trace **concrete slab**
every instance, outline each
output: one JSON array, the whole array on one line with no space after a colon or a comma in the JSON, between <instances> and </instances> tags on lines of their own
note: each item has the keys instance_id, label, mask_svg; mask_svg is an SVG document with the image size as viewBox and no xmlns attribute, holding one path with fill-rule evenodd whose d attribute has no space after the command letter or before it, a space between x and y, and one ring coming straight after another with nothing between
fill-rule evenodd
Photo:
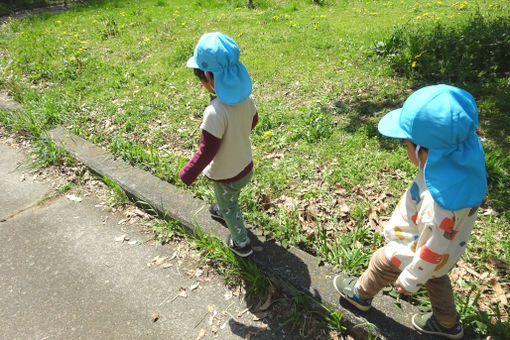
<instances>
[{"instance_id":1,"label":"concrete slab","mask_svg":"<svg viewBox=\"0 0 510 340\"><path fill-rule=\"evenodd\" d=\"M118 224L119 219L98 206L98 202L86 197L79 203L62 197L22 213L0 224L0 338L9 339L83 338L94 339L114 338L119 339L195 339L201 330L206 330L203 339L215 338L208 323L212 314L209 307L218 312L216 323L218 339L241 339L251 330L260 329L261 323L253 321L253 314L247 313L239 318L233 317L246 308L245 303L234 297L226 300L224 296L227 291L218 276L187 276L190 263L178 263L179 257L169 262L171 266L166 269L148 264L156 256L170 256L176 250L168 247L143 244L148 236L139 232L136 228ZM126 233L131 241L140 241L135 245L114 241L117 237ZM277 339L282 337L267 330L259 335L259 339ZM184 288L188 297L178 296L179 291ZM152 322L153 313L159 313L159 320ZM197 289L190 290L196 283L200 284Z\"/></svg>"},{"instance_id":2,"label":"concrete slab","mask_svg":"<svg viewBox=\"0 0 510 340\"><path fill-rule=\"evenodd\" d=\"M21 105L16 101L10 98L6 92L0 91L0 109L12 111L16 110L21 108ZM0 18L0 25L2 22L2 18Z\"/></svg>"},{"instance_id":3,"label":"concrete slab","mask_svg":"<svg viewBox=\"0 0 510 340\"><path fill-rule=\"evenodd\" d=\"M27 207L35 203L51 189L49 183L34 182L33 177L26 174L23 170L23 162L25 158L21 152L1 143L0 145L0 164L3 164L0 168L0 189L2 193L0 196L0 221L6 218L11 214L19 210Z\"/></svg>"},{"instance_id":4,"label":"concrete slab","mask_svg":"<svg viewBox=\"0 0 510 340\"><path fill-rule=\"evenodd\" d=\"M400 302L400 309L395 307L395 299L385 295L380 295L375 298L371 312L361 313L343 301L340 305L338 296L332 286L331 280L335 273L330 265L319 266L314 257L298 249L286 249L273 241L267 241L258 235L254 228L248 226L255 251L252 260L268 275L282 279L314 297L319 301L335 307L343 314L343 321L349 332L359 338L369 338L369 333L382 339L430 339L430 337L420 334L413 329L410 320L411 315L419 310L405 301ZM146 172L131 166L120 160L116 159L106 151L61 128L50 131L50 137L93 171L114 181L131 196L148 204L155 210L171 219L180 221L190 232L194 232L198 226L204 232L226 238L228 230L210 218L207 207L204 202L168 183L161 180Z\"/></svg>"}]
</instances>

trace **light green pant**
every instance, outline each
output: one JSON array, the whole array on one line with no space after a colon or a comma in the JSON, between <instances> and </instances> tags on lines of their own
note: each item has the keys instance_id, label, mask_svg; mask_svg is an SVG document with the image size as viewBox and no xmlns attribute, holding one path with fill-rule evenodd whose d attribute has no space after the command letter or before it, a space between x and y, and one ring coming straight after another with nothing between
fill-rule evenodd
<instances>
[{"instance_id":1,"label":"light green pant","mask_svg":"<svg viewBox=\"0 0 510 340\"><path fill-rule=\"evenodd\" d=\"M238 205L238 198L243 187L245 187L253 176L253 171L251 171L246 176L235 182L227 183L213 182L214 191L218 207L230 231L233 240L239 243L246 241L247 237L247 233L239 206Z\"/></svg>"}]
</instances>

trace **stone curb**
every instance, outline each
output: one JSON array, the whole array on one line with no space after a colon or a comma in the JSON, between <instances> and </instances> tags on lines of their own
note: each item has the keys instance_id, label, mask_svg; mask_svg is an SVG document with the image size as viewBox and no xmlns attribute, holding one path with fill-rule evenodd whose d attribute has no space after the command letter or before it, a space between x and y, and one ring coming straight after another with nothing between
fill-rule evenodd
<instances>
[{"instance_id":1,"label":"stone curb","mask_svg":"<svg viewBox=\"0 0 510 340\"><path fill-rule=\"evenodd\" d=\"M10 98L8 94L2 91L0 91L0 109L8 111L15 111L21 108L21 105L16 101Z\"/></svg>"},{"instance_id":2,"label":"stone curb","mask_svg":"<svg viewBox=\"0 0 510 340\"><path fill-rule=\"evenodd\" d=\"M268 241L262 236L258 236L256 229L248 225L249 232L255 252L250 258L266 274L284 281L315 298L319 302L333 306L343 315L342 320L349 334L361 339L377 337L381 339L432 339L433 337L420 334L413 329L410 320L411 316L418 311L416 307L404 301L399 302L400 308L396 308L396 300L389 296L380 294L373 299L373 309L365 313L358 311L339 297L332 285L332 279L337 272L329 265L318 265L316 259L308 253L295 248L286 249L273 241ZM52 139L94 172L115 182L133 198L151 206L154 210L170 219L177 220L190 232L195 232L198 226L204 234L214 234L225 240L228 235L228 229L210 218L207 205L202 200L195 198L190 194L144 171L134 167L121 160L115 158L105 150L61 128L55 128L48 133Z\"/></svg>"}]
</instances>

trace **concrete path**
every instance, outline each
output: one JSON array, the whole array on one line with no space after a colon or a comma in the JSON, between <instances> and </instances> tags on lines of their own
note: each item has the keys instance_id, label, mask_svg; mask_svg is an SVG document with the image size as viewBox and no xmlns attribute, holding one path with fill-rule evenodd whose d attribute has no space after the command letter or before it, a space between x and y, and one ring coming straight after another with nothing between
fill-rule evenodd
<instances>
[{"instance_id":1,"label":"concrete path","mask_svg":"<svg viewBox=\"0 0 510 340\"><path fill-rule=\"evenodd\" d=\"M121 217L106 210L99 200L91 196L81 198L80 202L68 199L64 194L38 205L37 201L54 191L49 182L34 182L27 172L16 168L23 157L19 150L0 144L0 273L0 339L199 339L244 339L249 333L252 339L281 339L285 336L264 330L264 324L255 321L252 313L246 311L246 304L225 287L221 278L212 272L207 273L189 256L176 256L171 260L173 253L179 253L176 244L162 246L144 242L150 235L145 234L136 226L118 225ZM157 256L167 256L166 266L148 265ZM118 241L118 237L125 234L127 241ZM157 322L152 319L156 313L158 317Z\"/></svg>"}]
</instances>

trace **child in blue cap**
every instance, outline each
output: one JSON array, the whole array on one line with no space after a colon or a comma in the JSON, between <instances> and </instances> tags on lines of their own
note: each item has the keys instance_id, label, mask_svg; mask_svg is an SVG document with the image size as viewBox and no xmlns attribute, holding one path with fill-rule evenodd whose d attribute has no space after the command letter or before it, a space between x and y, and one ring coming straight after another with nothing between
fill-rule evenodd
<instances>
[{"instance_id":1,"label":"child in blue cap","mask_svg":"<svg viewBox=\"0 0 510 340\"><path fill-rule=\"evenodd\" d=\"M218 32L204 34L199 40L193 55L187 62L187 67L194 69L194 73L200 80L205 89L216 95L205 110L201 127L202 131L199 148L192 158L179 172L180 179L187 185L191 185L201 172L212 181L217 204L211 205L209 209L212 217L226 224L231 234L226 242L231 250L240 256L245 257L252 254L250 242L238 203L238 198L242 189L250 180L253 174L253 164L249 134L258 122L258 114L251 94L252 82L246 67L239 61L240 51L238 46L230 37Z\"/></svg>"},{"instance_id":2,"label":"child in blue cap","mask_svg":"<svg viewBox=\"0 0 510 340\"><path fill-rule=\"evenodd\" d=\"M379 132L386 136L404 140L410 160L421 170L403 196L384 230L387 245L373 253L367 270L358 278L352 278L341 275L334 277L333 284L340 295L362 311L369 311L373 297L385 286L394 282L399 293L406 294L416 291L425 284L432 307L432 312L415 314L412 318L412 325L421 332L459 339L463 337L463 328L456 311L452 287L448 274L464 252L475 222L477 209L487 191L486 174L483 149L475 131L478 125L478 110L473 98L467 91L448 85L426 86L412 94L405 102L402 108L388 113L378 123Z\"/></svg>"}]
</instances>

